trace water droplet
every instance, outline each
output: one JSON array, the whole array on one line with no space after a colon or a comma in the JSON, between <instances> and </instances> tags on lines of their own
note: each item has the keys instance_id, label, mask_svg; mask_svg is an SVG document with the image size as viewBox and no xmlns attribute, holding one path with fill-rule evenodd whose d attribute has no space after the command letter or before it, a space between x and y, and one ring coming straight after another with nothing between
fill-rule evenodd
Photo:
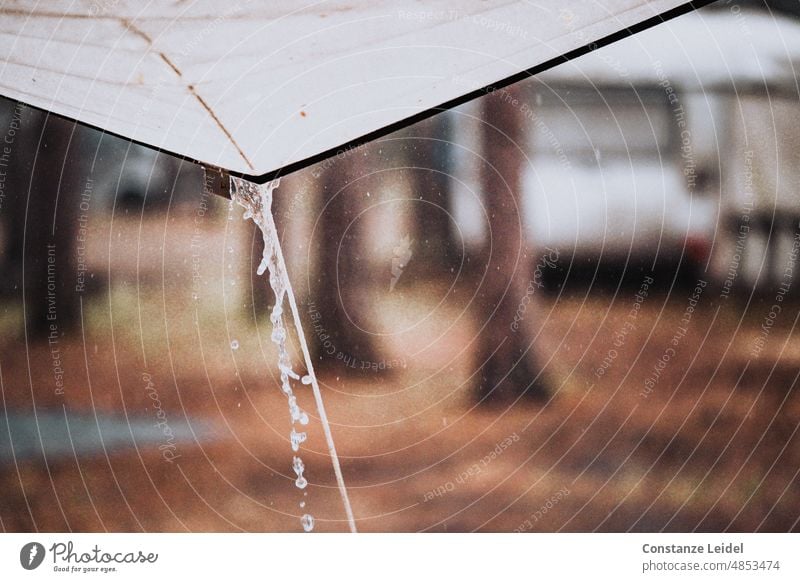
<instances>
[{"instance_id":1,"label":"water droplet","mask_svg":"<svg viewBox=\"0 0 800 582\"><path fill-rule=\"evenodd\" d=\"M284 341L286 337L286 334L283 328L277 327L273 329L271 337L272 341L276 343L280 343Z\"/></svg>"},{"instance_id":2,"label":"water droplet","mask_svg":"<svg viewBox=\"0 0 800 582\"><path fill-rule=\"evenodd\" d=\"M304 508L306 504L306 502L305 501L301 501L299 504L300 508Z\"/></svg>"},{"instance_id":3,"label":"water droplet","mask_svg":"<svg viewBox=\"0 0 800 582\"><path fill-rule=\"evenodd\" d=\"M306 375L302 377L301 382L304 385L308 385L312 384L312 378L310 375Z\"/></svg>"},{"instance_id":4,"label":"water droplet","mask_svg":"<svg viewBox=\"0 0 800 582\"><path fill-rule=\"evenodd\" d=\"M296 487L303 489L309 484L303 474L305 467L301 457L293 456L293 471L297 474L297 478L295 482Z\"/></svg>"},{"instance_id":5,"label":"water droplet","mask_svg":"<svg viewBox=\"0 0 800 582\"><path fill-rule=\"evenodd\" d=\"M300 409L296 402L296 397L291 393L291 389L288 385L283 387L284 392L287 393L290 414L292 422L298 422L303 425L308 424L308 417L306 413Z\"/></svg>"},{"instance_id":6,"label":"water droplet","mask_svg":"<svg viewBox=\"0 0 800 582\"><path fill-rule=\"evenodd\" d=\"M239 344L238 340L235 339L231 341L230 346L232 350L238 350L239 346Z\"/></svg>"},{"instance_id":7,"label":"water droplet","mask_svg":"<svg viewBox=\"0 0 800 582\"><path fill-rule=\"evenodd\" d=\"M303 475L303 470L304 472L306 467L303 463L303 459L299 457L294 457L292 461L292 468L297 475L297 479L294 483L298 489L305 489L308 482Z\"/></svg>"},{"instance_id":8,"label":"water droplet","mask_svg":"<svg viewBox=\"0 0 800 582\"><path fill-rule=\"evenodd\" d=\"M279 368L282 373L286 373L288 377L292 377L291 378L296 380L300 379L300 376L289 367L288 366L280 365Z\"/></svg>"},{"instance_id":9,"label":"water droplet","mask_svg":"<svg viewBox=\"0 0 800 582\"><path fill-rule=\"evenodd\" d=\"M297 432L293 427L290 434L291 444L293 451L297 452L299 449L301 444L306 441L307 435L305 432Z\"/></svg>"},{"instance_id":10,"label":"water droplet","mask_svg":"<svg viewBox=\"0 0 800 582\"><path fill-rule=\"evenodd\" d=\"M301 518L301 523L304 531L309 532L313 530L315 521L313 517L309 514L304 514Z\"/></svg>"}]
</instances>

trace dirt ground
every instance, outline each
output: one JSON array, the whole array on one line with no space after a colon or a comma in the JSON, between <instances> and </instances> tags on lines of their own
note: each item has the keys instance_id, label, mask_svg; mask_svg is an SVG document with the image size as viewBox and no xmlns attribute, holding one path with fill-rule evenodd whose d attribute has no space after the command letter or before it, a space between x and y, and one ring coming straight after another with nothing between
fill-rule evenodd
<instances>
[{"instance_id":1,"label":"dirt ground","mask_svg":"<svg viewBox=\"0 0 800 582\"><path fill-rule=\"evenodd\" d=\"M724 299L711 282L703 291L688 323L682 321L692 300L692 286L636 298L637 282L613 292L595 289L537 296L532 311L540 325L534 344L547 375L551 395L545 403L523 398L500 406L477 402L475 348L482 319L468 308L468 297L442 282L406 286L376 297L372 316L385 364L354 370L337 360L320 370L320 383L360 531L783 531L800 529L800 449L798 445L800 348L795 329L800 308L787 304L766 335L761 332L772 298ZM92 223L92 233L107 244L93 245L93 272L105 278L97 293L82 297L81 327L52 344L24 340L21 305L5 303L0 318L0 385L6 417L51 416L154 427L160 420L174 431L177 440L129 437L127 446L104 440L77 447L81 434L54 437L61 449L36 447L40 435L33 434L34 453L0 456L0 525L4 531L301 531L299 516L307 512L316 518L315 531L345 531L344 513L309 387L294 383L300 404L312 416L301 452L310 485L303 491L294 486L288 409L276 376L276 354L266 313L256 319L243 291L249 284L250 259L239 262L253 232L233 229L223 207L213 229L205 228L198 239L193 221ZM7 427L0 439L7 453L14 436ZM63 369L63 391L57 386L54 357Z\"/></svg>"},{"instance_id":2,"label":"dirt ground","mask_svg":"<svg viewBox=\"0 0 800 582\"><path fill-rule=\"evenodd\" d=\"M631 291L612 299L545 299L540 306L547 315L537 344L554 380L549 402L533 403L523 399L506 407L475 405L468 346L475 333L468 317L455 317L456 305L441 309L410 333L397 335L386 353L407 363L393 371L339 373L334 366L320 378L358 525L361 531L781 531L797 529L800 512L797 379L800 350L789 321L775 327L758 359L749 353L761 323L756 316L739 320L731 306L710 304L698 314L650 393L644 398L642 387L671 340L686 305L679 294L649 297L613 360L608 357L615 333L623 328L631 306ZM6 412L64 410L68 415L88 412L126 418L155 418L146 382L150 381L170 422L210 422L212 434L177 444L175 460L166 460L154 444L70 455L36 456L3 463L0 474L0 516L4 531L300 531L299 516L307 511L316 517L316 531L344 530L343 513L316 413L301 451L310 483L304 493L293 485L287 406L276 382L266 319L254 326L243 318L195 313L181 297L146 296L131 289L91 301L84 312L88 330L84 338L64 339L60 345L67 386L64 395L55 394L48 344L25 345L6 340L2 360L3 395ZM308 387L299 387L301 405L313 412ZM605 357L609 365L600 379L595 373ZM236 337L240 347L232 350L229 337Z\"/></svg>"}]
</instances>

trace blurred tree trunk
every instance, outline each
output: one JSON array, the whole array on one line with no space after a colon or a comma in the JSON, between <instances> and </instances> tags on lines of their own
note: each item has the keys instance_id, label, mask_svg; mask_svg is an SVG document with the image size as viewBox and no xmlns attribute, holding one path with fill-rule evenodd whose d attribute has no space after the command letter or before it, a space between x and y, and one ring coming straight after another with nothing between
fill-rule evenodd
<instances>
[{"instance_id":1,"label":"blurred tree trunk","mask_svg":"<svg viewBox=\"0 0 800 582\"><path fill-rule=\"evenodd\" d=\"M484 260L485 274L478 293L481 323L477 365L481 367L479 397L491 402L508 403L522 395L539 399L547 394L532 340L533 304L527 303L523 314L520 308L528 293L532 270L531 257L525 240L522 219L521 177L527 163L525 156L526 122L518 89L512 88L495 92L483 98L484 107L483 150L486 162L481 169L489 221L489 243Z\"/></svg>"},{"instance_id":2,"label":"blurred tree trunk","mask_svg":"<svg viewBox=\"0 0 800 582\"><path fill-rule=\"evenodd\" d=\"M25 222L26 209L35 154L44 125L45 116L40 112L8 101L2 101L5 111L4 122L0 130L0 146L3 150L2 170L5 175L5 185L0 212L2 216L4 236L3 276L0 285L4 296L21 300ZM12 144L5 144L6 139L12 140ZM17 135L11 136L12 129Z\"/></svg>"},{"instance_id":3,"label":"blurred tree trunk","mask_svg":"<svg viewBox=\"0 0 800 582\"><path fill-rule=\"evenodd\" d=\"M366 296L370 282L364 251L365 246L363 221L355 221L364 205L368 189L364 180L356 181L364 176L366 167L365 149L358 149L340 157L332 158L330 167L321 170L321 203L318 215L318 230L314 237L318 251L317 276L310 291L308 314L310 320L306 334L316 362L322 367L360 369L363 363L379 361L374 336L363 330L366 325L364 318L368 316L369 301Z\"/></svg>"},{"instance_id":4,"label":"blurred tree trunk","mask_svg":"<svg viewBox=\"0 0 800 582\"><path fill-rule=\"evenodd\" d=\"M18 297L24 294L26 327L29 339L55 338L74 327L79 319L79 296L76 290L77 264L75 253L78 209L85 179L78 142L75 123L27 108L22 115L21 127L11 145L14 158L10 168L11 203L9 207L10 229L9 235L10 245L6 265L11 278L21 283Z\"/></svg>"},{"instance_id":5,"label":"blurred tree trunk","mask_svg":"<svg viewBox=\"0 0 800 582\"><path fill-rule=\"evenodd\" d=\"M410 196L417 201L414 206L415 237L416 241L415 264L421 265L426 274L436 274L443 269L449 269L455 262L457 257L452 238L452 227L450 216L450 192L448 154L447 150L449 137L448 116L440 115L415 125L410 134L410 150L409 160L412 192Z\"/></svg>"}]
</instances>

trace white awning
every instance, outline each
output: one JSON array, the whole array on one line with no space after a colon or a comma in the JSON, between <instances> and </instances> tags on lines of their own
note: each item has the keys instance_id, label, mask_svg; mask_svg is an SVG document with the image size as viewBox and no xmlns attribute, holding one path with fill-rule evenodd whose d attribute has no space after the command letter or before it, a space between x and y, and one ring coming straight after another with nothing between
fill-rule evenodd
<instances>
[{"instance_id":1,"label":"white awning","mask_svg":"<svg viewBox=\"0 0 800 582\"><path fill-rule=\"evenodd\" d=\"M434 0L428 2L359 0L318 2L229 0L147 3L124 0L20 1L0 8L0 94L188 158L246 175L261 176L306 161L383 128L664 13L684 3L680 0L564 0L549 3L528 1Z\"/></svg>"}]
</instances>

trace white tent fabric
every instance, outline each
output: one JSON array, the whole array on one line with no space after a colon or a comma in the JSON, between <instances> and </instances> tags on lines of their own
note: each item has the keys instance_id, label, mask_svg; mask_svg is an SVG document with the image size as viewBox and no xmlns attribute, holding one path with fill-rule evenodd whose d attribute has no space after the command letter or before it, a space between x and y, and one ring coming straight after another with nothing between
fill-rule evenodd
<instances>
[{"instance_id":1,"label":"white tent fabric","mask_svg":"<svg viewBox=\"0 0 800 582\"><path fill-rule=\"evenodd\" d=\"M370 133L637 24L683 4L682 0L564 0L542 4L526 0L434 0L427 2L372 0L301 2L297 0L255 1L192 0L185 2L135 2L131 0L53 0L46 2L21 0L0 7L0 94L188 158L248 176L261 176L310 159Z\"/></svg>"}]
</instances>

